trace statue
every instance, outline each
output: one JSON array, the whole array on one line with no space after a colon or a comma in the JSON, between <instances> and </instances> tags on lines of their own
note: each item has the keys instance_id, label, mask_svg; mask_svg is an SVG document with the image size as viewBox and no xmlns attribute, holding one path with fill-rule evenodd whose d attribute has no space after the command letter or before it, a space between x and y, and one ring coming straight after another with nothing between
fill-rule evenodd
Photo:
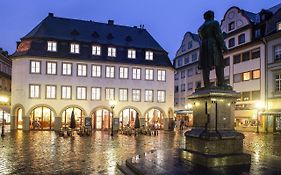
<instances>
[{"instance_id":1,"label":"statue","mask_svg":"<svg viewBox=\"0 0 281 175\"><path fill-rule=\"evenodd\" d=\"M226 51L227 49L225 45L223 35L218 21L214 20L214 12L212 11L208 11L204 13L204 17L205 21L198 30L198 33L201 40L200 49L199 64L197 68L202 69L203 75L204 87L211 87L210 82L210 71L215 68L218 85L219 88L229 87L225 84L224 75L224 64L223 51Z\"/></svg>"}]
</instances>

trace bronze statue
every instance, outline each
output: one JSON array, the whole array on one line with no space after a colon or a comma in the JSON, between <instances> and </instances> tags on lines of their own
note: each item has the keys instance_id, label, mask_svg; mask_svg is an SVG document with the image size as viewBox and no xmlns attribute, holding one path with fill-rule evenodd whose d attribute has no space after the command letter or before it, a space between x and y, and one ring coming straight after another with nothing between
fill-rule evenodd
<instances>
[{"instance_id":1,"label":"bronze statue","mask_svg":"<svg viewBox=\"0 0 281 175\"><path fill-rule=\"evenodd\" d=\"M225 84L224 75L224 64L223 51L226 51L227 49L225 45L223 35L218 21L214 20L214 12L212 11L208 11L204 13L204 17L205 21L198 30L198 33L201 40L200 49L199 64L197 68L202 69L203 75L204 87L210 87L210 71L215 68L216 72L217 82L218 87L226 87L227 85Z\"/></svg>"}]
</instances>

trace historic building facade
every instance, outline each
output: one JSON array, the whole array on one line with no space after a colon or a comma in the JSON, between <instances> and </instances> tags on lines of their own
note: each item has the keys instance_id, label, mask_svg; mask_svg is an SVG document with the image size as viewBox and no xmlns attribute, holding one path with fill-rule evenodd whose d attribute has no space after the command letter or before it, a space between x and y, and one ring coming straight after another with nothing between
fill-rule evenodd
<instances>
[{"instance_id":1,"label":"historic building facade","mask_svg":"<svg viewBox=\"0 0 281 175\"><path fill-rule=\"evenodd\" d=\"M12 109L11 116L13 125L12 129L58 130L62 127L69 125L71 113L74 112L78 127L84 124L85 118L91 118L93 128L99 130L106 130L112 127L112 109L108 102L115 100L116 104L113 109L114 122L117 118L119 127L129 126L133 127L138 114L141 125L157 124L163 129L168 129L169 118L173 116L174 84L174 69L168 57L168 53L161 47L145 29L141 28L117 25L110 19L107 24L90 21L60 18L50 14L29 33L21 39L16 51L13 55L12 88Z\"/></svg>"}]
</instances>

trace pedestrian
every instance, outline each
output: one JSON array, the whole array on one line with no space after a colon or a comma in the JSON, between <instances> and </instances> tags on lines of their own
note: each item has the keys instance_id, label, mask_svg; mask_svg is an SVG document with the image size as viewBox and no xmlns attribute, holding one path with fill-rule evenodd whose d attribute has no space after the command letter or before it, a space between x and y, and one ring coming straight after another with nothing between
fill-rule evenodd
<instances>
[{"instance_id":1,"label":"pedestrian","mask_svg":"<svg viewBox=\"0 0 281 175\"><path fill-rule=\"evenodd\" d=\"M183 118L182 120L181 118L180 125L180 130L183 130L184 122Z\"/></svg>"}]
</instances>

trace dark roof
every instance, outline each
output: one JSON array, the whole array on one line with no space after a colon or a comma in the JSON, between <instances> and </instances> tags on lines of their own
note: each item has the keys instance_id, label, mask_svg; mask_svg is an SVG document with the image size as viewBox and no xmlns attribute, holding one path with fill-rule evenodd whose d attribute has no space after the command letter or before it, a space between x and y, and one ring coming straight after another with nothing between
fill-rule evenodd
<instances>
[{"instance_id":1,"label":"dark roof","mask_svg":"<svg viewBox=\"0 0 281 175\"><path fill-rule=\"evenodd\" d=\"M75 40L81 42L96 42L102 44L110 44L122 46L126 46L128 45L132 47L141 48L152 49L161 51L165 51L150 34L145 29L134 27L124 26L113 24L113 20L109 20L109 24L90 21L88 21L55 17L51 14L42 21L30 32L25 36L21 39L36 38L51 38L61 40Z\"/></svg>"},{"instance_id":2,"label":"dark roof","mask_svg":"<svg viewBox=\"0 0 281 175\"><path fill-rule=\"evenodd\" d=\"M249 20L249 21L253 23L257 23L258 21L258 15L252 12L246 11L247 10L242 10L244 14Z\"/></svg>"},{"instance_id":3,"label":"dark roof","mask_svg":"<svg viewBox=\"0 0 281 175\"><path fill-rule=\"evenodd\" d=\"M278 4L268 9L270 11L274 14L281 8L281 3Z\"/></svg>"}]
</instances>

